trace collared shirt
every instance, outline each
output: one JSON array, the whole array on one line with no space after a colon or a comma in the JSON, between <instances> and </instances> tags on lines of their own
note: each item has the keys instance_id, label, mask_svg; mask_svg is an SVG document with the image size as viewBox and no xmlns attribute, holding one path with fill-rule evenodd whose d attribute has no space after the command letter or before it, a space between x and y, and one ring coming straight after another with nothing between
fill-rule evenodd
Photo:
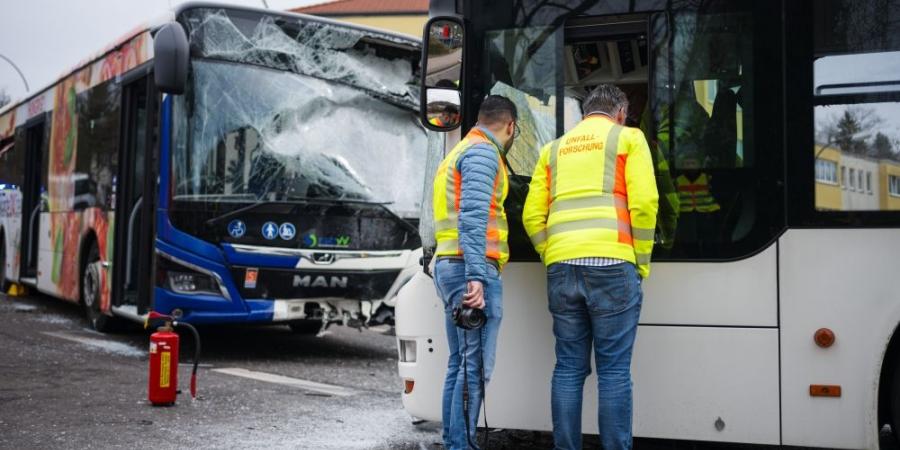
<instances>
[{"instance_id":1,"label":"collared shirt","mask_svg":"<svg viewBox=\"0 0 900 450\"><path fill-rule=\"evenodd\" d=\"M578 258L560 261L560 263L579 266L589 266L600 267L609 266L626 262L623 260L614 258L598 257L587 257L583 258Z\"/></svg>"}]
</instances>

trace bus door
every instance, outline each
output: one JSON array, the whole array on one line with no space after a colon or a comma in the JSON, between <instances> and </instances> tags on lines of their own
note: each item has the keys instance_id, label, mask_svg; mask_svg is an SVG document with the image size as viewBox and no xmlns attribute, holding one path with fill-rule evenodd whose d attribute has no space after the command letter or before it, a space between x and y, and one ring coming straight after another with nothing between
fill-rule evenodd
<instances>
[{"instance_id":1,"label":"bus door","mask_svg":"<svg viewBox=\"0 0 900 450\"><path fill-rule=\"evenodd\" d=\"M153 244L156 170L156 129L157 97L155 87L147 71L142 71L123 82L122 101L122 128L116 188L116 211L113 264L113 305L119 307L135 307L137 314L144 314L150 305L151 297L151 276L153 265Z\"/></svg>"},{"instance_id":2,"label":"bus door","mask_svg":"<svg viewBox=\"0 0 900 450\"><path fill-rule=\"evenodd\" d=\"M46 186L48 137L47 126L47 113L40 116L32 119L25 125L25 147L26 151L25 174L22 190L21 226L22 234L20 245L21 264L19 277L21 281L35 285L38 269L40 214L42 210L46 210Z\"/></svg>"}]
</instances>

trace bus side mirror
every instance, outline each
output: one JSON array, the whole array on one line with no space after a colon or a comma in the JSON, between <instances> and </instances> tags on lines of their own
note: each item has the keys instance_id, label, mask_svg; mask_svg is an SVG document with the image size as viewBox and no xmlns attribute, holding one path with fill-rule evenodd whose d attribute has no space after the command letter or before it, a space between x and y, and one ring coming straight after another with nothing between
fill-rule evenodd
<instances>
[{"instance_id":1,"label":"bus side mirror","mask_svg":"<svg viewBox=\"0 0 900 450\"><path fill-rule=\"evenodd\" d=\"M454 17L434 17L425 24L423 43L423 76L421 102L421 119L426 128L437 131L450 131L461 125L461 89L460 85L464 43L464 28L461 20Z\"/></svg>"},{"instance_id":2,"label":"bus side mirror","mask_svg":"<svg viewBox=\"0 0 900 450\"><path fill-rule=\"evenodd\" d=\"M169 22L162 26L154 36L154 79L159 90L164 93L178 95L183 94L187 82L189 55L189 47L185 29L178 22Z\"/></svg>"}]
</instances>

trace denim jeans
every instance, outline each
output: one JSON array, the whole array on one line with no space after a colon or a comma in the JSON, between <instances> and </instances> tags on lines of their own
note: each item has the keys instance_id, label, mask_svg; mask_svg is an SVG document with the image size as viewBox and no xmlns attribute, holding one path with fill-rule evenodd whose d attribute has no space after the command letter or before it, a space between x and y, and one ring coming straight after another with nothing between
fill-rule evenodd
<instances>
[{"instance_id":1,"label":"denim jeans","mask_svg":"<svg viewBox=\"0 0 900 450\"><path fill-rule=\"evenodd\" d=\"M449 357L442 402L443 438L445 448L453 450L470 448L466 434L465 415L463 411L463 387L467 378L468 388L469 435L472 443L476 443L476 427L481 405L481 371L482 357L484 362L484 382L487 386L494 367L498 333L502 315L502 287L499 272L494 266L488 265L488 278L484 284L486 323L480 330L466 330L455 326L452 317L452 311L454 307L461 304L463 296L467 290L467 281L465 275L465 264L441 260L437 260L434 271L434 279L437 290L444 303L445 317L445 325L449 347ZM463 372L463 350L465 354L466 376Z\"/></svg>"},{"instance_id":2,"label":"denim jeans","mask_svg":"<svg viewBox=\"0 0 900 450\"><path fill-rule=\"evenodd\" d=\"M592 346L596 364L598 391L598 423L601 446L604 450L632 449L632 383L630 370L632 353L642 301L641 280L633 264L625 263L602 267L580 266L558 263L547 268L549 307L553 320L556 360L552 379L551 402L555 449L582 449L582 402L584 381L591 371L590 360Z\"/></svg>"}]
</instances>

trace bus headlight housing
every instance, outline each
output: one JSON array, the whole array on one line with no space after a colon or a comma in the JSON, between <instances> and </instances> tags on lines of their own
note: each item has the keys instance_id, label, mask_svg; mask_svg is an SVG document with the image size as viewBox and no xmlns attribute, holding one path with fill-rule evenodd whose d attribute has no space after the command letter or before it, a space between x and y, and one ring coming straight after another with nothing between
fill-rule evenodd
<instances>
[{"instance_id":1,"label":"bus headlight housing","mask_svg":"<svg viewBox=\"0 0 900 450\"><path fill-rule=\"evenodd\" d=\"M195 295L199 294L221 296L230 299L227 291L223 286L220 279L215 273L186 262L158 251L156 285L164 289L183 295Z\"/></svg>"},{"instance_id":2,"label":"bus headlight housing","mask_svg":"<svg viewBox=\"0 0 900 450\"><path fill-rule=\"evenodd\" d=\"M177 293L184 294L190 294L205 293L215 295L220 295L218 283L210 276L194 272L167 271L167 280L168 288Z\"/></svg>"}]
</instances>

